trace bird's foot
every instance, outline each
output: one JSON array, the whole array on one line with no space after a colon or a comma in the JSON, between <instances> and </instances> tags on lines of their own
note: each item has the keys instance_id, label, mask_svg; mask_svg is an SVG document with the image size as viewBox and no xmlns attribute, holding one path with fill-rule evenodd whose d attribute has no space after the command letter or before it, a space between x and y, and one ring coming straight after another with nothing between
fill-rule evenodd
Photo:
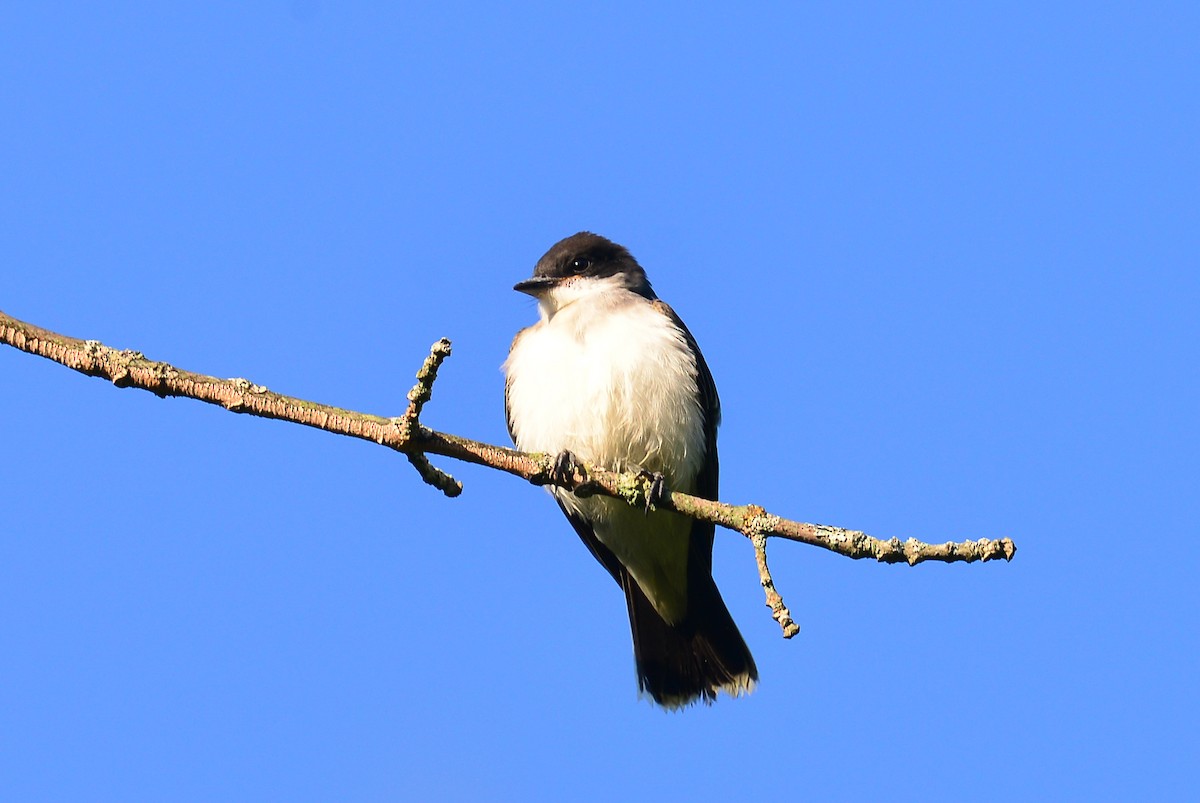
<instances>
[{"instance_id":1,"label":"bird's foot","mask_svg":"<svg viewBox=\"0 0 1200 803\"><path fill-rule=\"evenodd\" d=\"M571 451L563 450L555 457L550 476L553 483L562 487L573 488L587 483L588 479L586 471L583 466ZM576 475L580 476L580 480L576 482Z\"/></svg>"},{"instance_id":2,"label":"bird's foot","mask_svg":"<svg viewBox=\"0 0 1200 803\"><path fill-rule=\"evenodd\" d=\"M636 465L630 466L637 474L639 479L646 483L645 494L645 514L649 513L665 499L668 489L665 477L661 472L653 472Z\"/></svg>"}]
</instances>

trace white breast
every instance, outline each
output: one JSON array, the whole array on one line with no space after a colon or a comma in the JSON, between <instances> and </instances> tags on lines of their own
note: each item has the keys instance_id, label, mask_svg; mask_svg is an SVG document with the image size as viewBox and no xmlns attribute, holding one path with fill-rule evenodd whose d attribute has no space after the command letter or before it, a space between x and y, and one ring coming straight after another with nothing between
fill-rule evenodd
<instances>
[{"instance_id":1,"label":"white breast","mask_svg":"<svg viewBox=\"0 0 1200 803\"><path fill-rule=\"evenodd\" d=\"M567 448L583 459L620 471L630 463L664 474L672 486L684 491L696 477L704 459L703 420L697 393L695 360L679 329L650 302L632 293L607 293L603 302L584 297L523 333L505 365L508 381L508 400L516 443L521 450L556 453Z\"/></svg>"},{"instance_id":2,"label":"white breast","mask_svg":"<svg viewBox=\"0 0 1200 803\"><path fill-rule=\"evenodd\" d=\"M649 301L628 291L602 287L603 291L581 294L559 307L562 297L542 302L543 321L521 333L505 365L509 411L515 441L520 450L556 454L564 449L589 462L620 471L632 465L663 474L673 489L690 492L705 460L704 420L698 397L696 361L681 331ZM597 496L581 498L560 489L550 489L566 507L589 521L597 538L616 555L667 622L678 622L687 611L687 568L692 520L664 510L647 514L619 500Z\"/></svg>"}]
</instances>

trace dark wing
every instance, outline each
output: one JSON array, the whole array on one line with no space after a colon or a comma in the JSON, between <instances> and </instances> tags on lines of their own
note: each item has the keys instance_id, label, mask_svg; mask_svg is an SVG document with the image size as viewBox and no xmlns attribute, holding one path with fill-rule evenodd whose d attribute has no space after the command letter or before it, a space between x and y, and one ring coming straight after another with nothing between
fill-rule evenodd
<instances>
[{"instance_id":1,"label":"dark wing","mask_svg":"<svg viewBox=\"0 0 1200 803\"><path fill-rule=\"evenodd\" d=\"M599 541L590 522L580 516L570 512L555 495L555 500L579 537L595 558L608 572L618 584L624 587L626 585L628 573L625 567L619 560L612 551Z\"/></svg>"},{"instance_id":2,"label":"dark wing","mask_svg":"<svg viewBox=\"0 0 1200 803\"><path fill-rule=\"evenodd\" d=\"M654 300L654 307L668 317L681 332L695 357L697 374L696 381L699 392L705 442L705 460L697 477L692 493L705 499L718 500L719 464L717 446L717 429L721 418L720 402L713 377L695 339L682 320L669 305L660 300ZM689 572L703 572L705 576L711 576L711 556L715 527L712 523L695 520L691 531L692 547L689 553Z\"/></svg>"}]
</instances>

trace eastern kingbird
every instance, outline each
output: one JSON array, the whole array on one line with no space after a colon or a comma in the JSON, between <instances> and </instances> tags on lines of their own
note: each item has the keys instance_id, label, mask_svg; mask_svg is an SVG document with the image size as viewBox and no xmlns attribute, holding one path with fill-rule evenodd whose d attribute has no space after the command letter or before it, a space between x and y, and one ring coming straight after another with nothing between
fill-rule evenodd
<instances>
[{"instance_id":1,"label":"eastern kingbird","mask_svg":"<svg viewBox=\"0 0 1200 803\"><path fill-rule=\"evenodd\" d=\"M560 465L572 455L610 470L647 470L672 489L716 500L718 488L717 428L721 409L712 376L691 333L673 310L656 296L641 266L625 248L593 233L581 232L556 243L535 265L533 276L513 287L538 299L540 321L516 334L505 366L507 419L510 434L519 450L560 455ZM713 580L711 568L714 525L664 510L639 510L618 499L600 496L581 497L557 487L549 489L583 542L623 589L629 614L640 690L668 709L701 700L710 704L721 690L734 697L752 690L758 677L755 663Z\"/></svg>"}]
</instances>

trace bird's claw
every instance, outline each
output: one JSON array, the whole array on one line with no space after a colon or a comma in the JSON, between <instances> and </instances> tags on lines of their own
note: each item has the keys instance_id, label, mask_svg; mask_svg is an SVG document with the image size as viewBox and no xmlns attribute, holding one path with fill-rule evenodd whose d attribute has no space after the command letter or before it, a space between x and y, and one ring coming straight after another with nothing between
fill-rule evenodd
<instances>
[{"instance_id":1,"label":"bird's claw","mask_svg":"<svg viewBox=\"0 0 1200 803\"><path fill-rule=\"evenodd\" d=\"M649 513L664 500L668 489L665 477L661 472L652 472L641 467L637 469L639 477L647 482L647 486L645 498L645 514Z\"/></svg>"},{"instance_id":2,"label":"bird's claw","mask_svg":"<svg viewBox=\"0 0 1200 803\"><path fill-rule=\"evenodd\" d=\"M552 481L557 485L569 487L582 484L587 482L587 476L586 472L573 453L568 450L563 450L555 457L551 472ZM582 475L582 480L578 483L574 482L576 474Z\"/></svg>"}]
</instances>

